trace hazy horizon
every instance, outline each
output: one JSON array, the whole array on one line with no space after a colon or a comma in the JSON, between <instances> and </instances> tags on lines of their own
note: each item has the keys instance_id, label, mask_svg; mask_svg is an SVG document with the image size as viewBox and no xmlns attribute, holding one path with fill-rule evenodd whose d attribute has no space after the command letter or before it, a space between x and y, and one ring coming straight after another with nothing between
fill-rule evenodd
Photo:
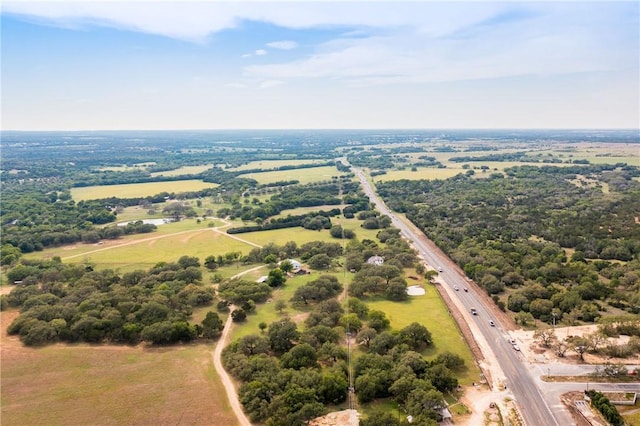
<instances>
[{"instance_id":1,"label":"hazy horizon","mask_svg":"<svg viewBox=\"0 0 640 426\"><path fill-rule=\"evenodd\" d=\"M175 130L394 129L640 129L640 4L634 1L510 2L361 1L237 2L173 2L169 1L63 2L4 1L1 8L2 54L2 130L24 131Z\"/></svg>"}]
</instances>

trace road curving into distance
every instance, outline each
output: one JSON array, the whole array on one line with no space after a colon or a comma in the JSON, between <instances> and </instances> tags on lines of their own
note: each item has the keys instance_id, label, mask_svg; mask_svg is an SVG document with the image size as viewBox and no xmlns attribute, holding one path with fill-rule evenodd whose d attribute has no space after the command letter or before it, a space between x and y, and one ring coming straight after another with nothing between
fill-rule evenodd
<instances>
[{"instance_id":1,"label":"road curving into distance","mask_svg":"<svg viewBox=\"0 0 640 426\"><path fill-rule=\"evenodd\" d=\"M477 340L483 339L485 344L480 344L484 354L490 360L496 361L504 376L504 383L515 398L519 410L526 424L534 426L541 425L547 426L573 424L573 419L559 402L551 405L543 397L534 377L529 373L529 366L526 359L509 342L509 335L506 327L502 325L499 319L490 317L491 310L487 303L494 303L481 296L469 285L467 279L458 267L444 266L453 264L449 258L432 243L427 245L425 234L415 230L393 214L376 193L362 170L352 166L352 169L361 182L365 193L381 213L390 217L394 226L400 229L402 235L411 242L424 261L435 268L442 269L439 278L456 306L461 309L465 319L469 324ZM477 309L478 315L471 315L469 310L473 307ZM489 321L493 321L495 325L490 325ZM487 349L493 353L484 353ZM466 286L469 291L462 291ZM345 158L342 163L348 164ZM454 290L457 285L458 291Z\"/></svg>"},{"instance_id":2,"label":"road curving into distance","mask_svg":"<svg viewBox=\"0 0 640 426\"><path fill-rule=\"evenodd\" d=\"M222 362L221 355L223 349L228 343L230 331L233 323L231 314L234 308L233 306L230 311L221 334L218 340L214 351L212 355L215 369L225 389L229 403L238 420L238 424L242 426L251 426L252 424L244 412L238 397L236 389L233 381L225 369ZM259 266L241 272L233 276L232 279L262 268L264 266Z\"/></svg>"}]
</instances>

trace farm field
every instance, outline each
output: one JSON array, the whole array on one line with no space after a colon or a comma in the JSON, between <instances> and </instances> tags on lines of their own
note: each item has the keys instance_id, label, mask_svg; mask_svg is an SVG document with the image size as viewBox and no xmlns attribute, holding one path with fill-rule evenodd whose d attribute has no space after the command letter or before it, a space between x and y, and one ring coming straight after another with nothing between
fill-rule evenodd
<instances>
[{"instance_id":1,"label":"farm field","mask_svg":"<svg viewBox=\"0 0 640 426\"><path fill-rule=\"evenodd\" d=\"M234 235L261 246L270 243L283 244L289 241L295 241L299 246L305 243L313 241L320 241L342 243L346 244L346 240L337 239L331 236L328 230L315 231L299 227L238 234ZM345 229L351 229L356 232L356 236L360 241L364 238L374 239L379 230L366 230L359 227L361 221L355 220L348 220L342 219L342 221L332 217L332 222L337 225L341 223Z\"/></svg>"},{"instance_id":2,"label":"farm field","mask_svg":"<svg viewBox=\"0 0 640 426\"><path fill-rule=\"evenodd\" d=\"M273 216L277 218L285 217L291 215L293 216L307 214L312 212L321 211L329 211L337 208L341 210L347 205L341 204L339 205L324 205L320 206L300 207L292 209L283 210L280 214Z\"/></svg>"},{"instance_id":3,"label":"farm field","mask_svg":"<svg viewBox=\"0 0 640 426\"><path fill-rule=\"evenodd\" d=\"M71 197L76 201L80 201L106 198L114 196L121 198L131 198L151 196L164 192L172 193L176 193L201 190L207 188L216 188L218 184L206 182L199 180L179 180L181 181L161 182L153 182L115 185L106 185L71 188Z\"/></svg>"},{"instance_id":4,"label":"farm field","mask_svg":"<svg viewBox=\"0 0 640 426\"><path fill-rule=\"evenodd\" d=\"M306 160L284 159L279 160L270 160L252 161L248 163L241 166L237 167L228 168L227 170L234 171L239 171L255 169L273 169L278 167L287 166L294 166L310 164L316 164L326 162L322 160Z\"/></svg>"},{"instance_id":5,"label":"farm field","mask_svg":"<svg viewBox=\"0 0 640 426\"><path fill-rule=\"evenodd\" d=\"M302 184L331 180L332 177L340 176L342 173L332 166L322 166L324 167L319 167L300 169L287 170L245 174L238 176L242 178L251 178L256 180L260 184L265 184L280 181L298 180Z\"/></svg>"},{"instance_id":6,"label":"farm field","mask_svg":"<svg viewBox=\"0 0 640 426\"><path fill-rule=\"evenodd\" d=\"M157 232L126 236L116 240L103 240L102 244L87 244L79 243L68 246L52 248L28 254L25 258L50 258L54 256L60 256L64 262L89 262L96 265L98 269L116 269L122 272L138 269L147 269L161 261L176 261L183 255L197 256L202 260L212 254L216 255L234 251L248 252L253 246L236 238L229 237L222 229L219 233L208 226L209 221L204 221L199 224L193 219L158 226ZM221 221L211 220L216 225L222 225Z\"/></svg>"},{"instance_id":7,"label":"farm field","mask_svg":"<svg viewBox=\"0 0 640 426\"><path fill-rule=\"evenodd\" d=\"M178 176L190 174L197 174L205 171L209 169L214 166L211 164L205 164L207 165L191 166L184 166L177 169L166 171L159 172L155 172L151 173L151 176Z\"/></svg>"},{"instance_id":8,"label":"farm field","mask_svg":"<svg viewBox=\"0 0 640 426\"><path fill-rule=\"evenodd\" d=\"M587 160L593 164L611 164L624 163L636 166L640 165L640 153L637 149L637 145L620 143L601 144L579 143L567 145L559 145L546 149L531 149L525 146L517 149L512 147L490 151L437 152L412 153L406 156L417 162L419 156L427 155L435 158L447 167L440 169L436 168L418 167L416 171L410 171L411 165L407 164L406 170L388 170L387 174L374 177L375 181L407 180L428 179L428 180L449 178L469 170L461 168L464 163L453 162L448 159L461 156L480 157L491 155L527 151L533 156L538 155L551 158L557 158L563 161L572 160ZM478 162L465 162L476 172L476 176L481 177L486 173L503 170L510 167L526 165L547 165L543 163L535 163L511 161L480 161ZM555 163L552 165L563 167L571 164ZM481 166L485 166L489 169L485 171L478 170ZM460 143L458 146L463 147Z\"/></svg>"},{"instance_id":9,"label":"farm field","mask_svg":"<svg viewBox=\"0 0 640 426\"><path fill-rule=\"evenodd\" d=\"M17 310L0 312L3 337L0 352L2 357L1 396L2 423L8 425L121 425L125 424L148 425L172 424L207 425L231 425L236 421L224 395L224 391L213 366L212 353L215 345L199 344L157 348L141 345L133 347L126 346L54 345L36 349L24 347L16 336L6 336L6 328L17 315Z\"/></svg>"},{"instance_id":10,"label":"farm field","mask_svg":"<svg viewBox=\"0 0 640 426\"><path fill-rule=\"evenodd\" d=\"M60 256L64 262L80 263L88 262L100 269L112 269L126 272L137 269L147 269L162 261L177 261L181 256L186 255L199 257L201 261L209 255L223 255L229 252L240 252L246 255L252 248L272 243L281 244L294 240L300 245L312 241L342 242L332 237L327 230L315 231L302 228L273 230L230 235L226 233L226 226L216 231L207 224L212 223L216 226L222 226L223 222L217 218L199 222L193 219L187 219L182 221L160 225L155 232L125 236L115 240L103 240L101 244L90 244L78 243L67 246L51 248L26 254L24 258L45 259ZM379 230L367 230L360 227L361 221L355 219L333 218L333 224L342 224L345 228L354 230L358 239L374 239ZM231 226L242 226L241 222L232 222Z\"/></svg>"}]
</instances>

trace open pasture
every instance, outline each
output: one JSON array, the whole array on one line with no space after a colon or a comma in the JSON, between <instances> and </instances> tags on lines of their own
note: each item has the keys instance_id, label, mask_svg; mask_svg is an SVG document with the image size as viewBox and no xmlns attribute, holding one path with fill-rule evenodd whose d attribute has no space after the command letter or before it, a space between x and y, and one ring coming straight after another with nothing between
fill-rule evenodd
<instances>
[{"instance_id":1,"label":"open pasture","mask_svg":"<svg viewBox=\"0 0 640 426\"><path fill-rule=\"evenodd\" d=\"M218 184L206 182L199 180L179 180L181 181L137 183L114 185L105 185L81 187L71 188L71 197L76 201L109 198L109 197L130 198L152 196L163 192L176 193L201 190L207 188L216 188Z\"/></svg>"},{"instance_id":2,"label":"open pasture","mask_svg":"<svg viewBox=\"0 0 640 426\"><path fill-rule=\"evenodd\" d=\"M178 176L192 174L198 174L203 172L213 167L213 164L205 164L207 165L189 166L184 166L177 169L166 171L159 172L155 172L151 173L151 176Z\"/></svg>"},{"instance_id":3,"label":"open pasture","mask_svg":"<svg viewBox=\"0 0 640 426\"><path fill-rule=\"evenodd\" d=\"M196 344L171 347L129 346L64 345L58 344L40 348L25 348L16 336L6 336L6 328L17 315L17 310L0 312L3 336L0 351L2 357L1 400L2 423L9 425L121 425L125 424L148 425L173 424L206 425L235 425L236 420L227 402L223 388L213 366L212 354L215 344Z\"/></svg>"},{"instance_id":4,"label":"open pasture","mask_svg":"<svg viewBox=\"0 0 640 426\"><path fill-rule=\"evenodd\" d=\"M306 184L314 182L327 181L334 177L340 176L342 173L332 166L323 166L320 167L286 170L244 174L239 176L243 178L251 178L256 180L260 184L265 184L280 181L298 180L302 184Z\"/></svg>"},{"instance_id":5,"label":"open pasture","mask_svg":"<svg viewBox=\"0 0 640 426\"><path fill-rule=\"evenodd\" d=\"M445 168L432 168L418 167L416 171L410 171L411 165L407 164L405 170L388 170L387 174L374 177L374 181L409 180L425 179L429 180L450 178L460 173L464 173L468 170L474 170L478 178L494 172L502 172L507 168L526 165L533 166L551 165L561 167L571 166L564 161L581 160L587 160L592 164L608 164L625 163L631 165L640 165L640 146L633 144L594 144L584 143L566 145L562 144L550 147L533 147L529 150L526 145L517 150L512 147L490 151L438 152L412 153L406 156L413 162L418 161L418 157L425 155L434 157L447 167ZM451 158L463 156L476 157L527 151L532 156L539 156L543 158L558 159L564 163L541 163L511 161L479 161L457 162L450 161ZM462 168L464 164L469 165L467 169ZM487 170L479 170L483 166ZM458 147L465 147L459 143Z\"/></svg>"},{"instance_id":6,"label":"open pasture","mask_svg":"<svg viewBox=\"0 0 640 426\"><path fill-rule=\"evenodd\" d=\"M287 316L297 323L299 332L304 330L304 321L306 314L314 305L309 305L307 310L299 310L293 307L289 301L297 289L301 286L320 277L323 274L336 275L341 282L343 282L343 276L342 272L320 271L313 271L311 274L292 277L287 279L285 285L274 290L271 299L266 303L257 305L256 313L249 314L246 321L240 324L234 324L232 339L236 340L247 335L254 334L260 334L259 324L263 322L270 324ZM286 307L282 312L278 312L275 308L275 302L279 300L286 302ZM249 279L249 276L243 278Z\"/></svg>"},{"instance_id":7,"label":"open pasture","mask_svg":"<svg viewBox=\"0 0 640 426\"><path fill-rule=\"evenodd\" d=\"M207 225L210 221L202 221L199 225L194 219L158 226L157 232L125 236L116 240L103 240L101 244L91 244L77 243L73 245L48 249L26 255L27 258L50 258L54 256L60 256L64 262L89 262L95 265L99 269L117 269L123 272L138 269L147 269L161 261L177 261L181 256L186 255L199 257L202 262L209 255L224 254L233 251L239 251L246 253L254 247L250 242L244 242L241 237L233 237L226 234L224 230L217 231ZM216 226L222 223L217 220L211 220Z\"/></svg>"},{"instance_id":8,"label":"open pasture","mask_svg":"<svg viewBox=\"0 0 640 426\"><path fill-rule=\"evenodd\" d=\"M385 312L391 323L392 329L401 329L415 322L421 323L430 331L434 344L425 351L426 358L433 358L443 351L447 351L457 354L463 358L467 369L459 377L460 384L466 385L478 380L479 373L470 349L459 331L444 302L431 284L425 284L421 281L408 280L409 285L423 284L427 294L420 296L411 296L407 302L394 302L381 299L367 302L368 308Z\"/></svg>"},{"instance_id":9,"label":"open pasture","mask_svg":"<svg viewBox=\"0 0 640 426\"><path fill-rule=\"evenodd\" d=\"M337 239L331 236L328 230L322 230L318 231L305 229L300 227L271 230L238 234L234 235L261 246L271 243L282 245L289 241L295 241L300 246L308 242L315 241L333 242L342 244L346 244L348 240ZM356 237L360 240L364 238L374 238L379 230L365 230L358 227L362 222L354 219L350 220L331 218L334 225L341 224L346 229L352 229L356 233Z\"/></svg>"},{"instance_id":10,"label":"open pasture","mask_svg":"<svg viewBox=\"0 0 640 426\"><path fill-rule=\"evenodd\" d=\"M347 205L342 204L340 205L324 205L320 206L300 207L292 209L283 210L280 214L274 216L275 218L279 218L286 217L290 215L293 216L306 214L319 211L329 211L337 208L341 210ZM332 218L333 222L335 220Z\"/></svg>"},{"instance_id":11,"label":"open pasture","mask_svg":"<svg viewBox=\"0 0 640 426\"><path fill-rule=\"evenodd\" d=\"M177 261L182 255L196 256L202 261L209 255L223 255L230 252L239 252L246 254L255 247L273 243L280 245L293 240L299 245L312 241L347 242L331 237L327 230L318 231L308 230L300 227L238 234L226 234L227 226L217 230L207 226L210 221L216 226L222 225L222 221L215 219L198 222L192 218L178 222L160 225L155 232L125 236L115 240L104 240L98 244L90 244L78 243L71 245L46 249L42 251L26 254L25 258L44 259L60 256L64 262L79 263L88 262L100 269L112 269L126 272L137 269L147 269L161 261ZM342 224L345 228L354 230L358 239L368 238L373 240L379 230L366 230L360 227L361 221L356 219L332 218L334 224ZM235 222L230 226L241 226L240 222Z\"/></svg>"},{"instance_id":12,"label":"open pasture","mask_svg":"<svg viewBox=\"0 0 640 426\"><path fill-rule=\"evenodd\" d=\"M294 309L289 301L298 287L318 278L320 273L314 272L309 275L301 275L288 279L284 286L274 290L272 296L268 302L260 304L256 306L256 312L247 315L247 320L240 324L234 324L232 341L251 334L260 334L260 328L257 326L262 322L269 324L287 316L298 324L298 330L303 330L305 325L301 323L303 312ZM279 300L283 301L288 305L281 313L275 310L275 302Z\"/></svg>"},{"instance_id":13,"label":"open pasture","mask_svg":"<svg viewBox=\"0 0 640 426\"><path fill-rule=\"evenodd\" d=\"M276 168L284 166L296 166L310 164L315 164L327 162L324 160L307 160L285 159L281 159L279 160L267 160L253 161L238 167L230 168L226 170L235 171L239 171L257 169L262 169L267 170Z\"/></svg>"}]
</instances>

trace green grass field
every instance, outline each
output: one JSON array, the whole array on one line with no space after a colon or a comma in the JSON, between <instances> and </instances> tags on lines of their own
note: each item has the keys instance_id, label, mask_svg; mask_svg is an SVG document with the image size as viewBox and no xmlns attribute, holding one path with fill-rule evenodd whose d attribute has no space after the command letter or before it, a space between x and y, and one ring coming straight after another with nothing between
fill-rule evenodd
<instances>
[{"instance_id":1,"label":"green grass field","mask_svg":"<svg viewBox=\"0 0 640 426\"><path fill-rule=\"evenodd\" d=\"M256 313L248 315L247 320L240 324L234 324L233 337L232 339L235 340L247 335L254 334L261 334L258 325L262 322L269 324L287 316L291 318L298 323L298 330L303 330L304 326L302 323L305 312L296 309L290 304L289 300L293 295L297 288L310 281L317 279L323 272L314 271L312 274L297 276L288 279L283 287L275 289L269 302L257 306ZM281 313L276 311L274 301L282 300L288 305ZM262 275L266 275L266 271L257 276L249 277L244 277L247 279L252 278L256 279Z\"/></svg>"},{"instance_id":2,"label":"green grass field","mask_svg":"<svg viewBox=\"0 0 640 426\"><path fill-rule=\"evenodd\" d=\"M116 240L105 240L100 244L91 244L77 243L73 245L48 249L28 254L25 258L50 258L54 256L60 256L64 262L75 263L87 262L96 265L99 270L108 268L125 272L137 269L147 269L161 261L177 261L182 255L197 256L202 260L208 256L223 254L233 251L240 251L246 254L254 247L250 243L243 242L229 236L223 231L219 233L208 227L209 221L219 226L219 220L203 221L199 224L193 219L158 226L157 232L125 236Z\"/></svg>"},{"instance_id":3,"label":"green grass field","mask_svg":"<svg viewBox=\"0 0 640 426\"><path fill-rule=\"evenodd\" d=\"M378 300L367 302L368 308L384 311L391 322L391 328L396 329L401 329L414 322L421 323L431 332L434 344L425 351L424 355L429 359L433 358L443 351L449 351L457 354L463 358L467 368L465 372L459 376L459 380L462 385L467 385L478 380L479 372L469 347L458 330L454 320L450 315L446 306L433 286L428 284L424 286L427 294L420 296L412 296L407 302L393 302L385 300ZM416 285L414 281L410 280L408 285Z\"/></svg>"},{"instance_id":4,"label":"green grass field","mask_svg":"<svg viewBox=\"0 0 640 426\"><path fill-rule=\"evenodd\" d=\"M259 184L265 184L280 181L298 180L301 184L305 184L322 181L330 181L333 176L340 176L342 173L332 166L324 166L311 168L263 172L245 174L238 176L244 178L251 178L257 180Z\"/></svg>"},{"instance_id":5,"label":"green grass field","mask_svg":"<svg viewBox=\"0 0 640 426\"><path fill-rule=\"evenodd\" d=\"M92 244L78 243L62 247L49 248L42 251L26 254L24 258L45 259L60 256L64 262L77 263L89 262L99 269L112 269L124 272L139 269L147 269L161 261L175 261L184 255L196 256L202 261L209 255L222 255L235 250L247 255L254 247L273 243L281 245L293 240L299 245L312 241L347 242L331 237L328 230L317 231L309 230L300 227L230 235L225 233L226 227L217 232L208 226L209 222L216 226L222 225L222 221L214 219L198 222L194 218L178 222L159 225L156 231L151 233L129 235L116 240L103 240L101 244ZM354 230L358 239L375 239L378 230L367 230L360 228L361 220L332 218L334 224L342 223L345 228ZM141 218L130 213L131 220ZM242 226L241 222L237 221L231 226ZM142 209L137 211L146 215Z\"/></svg>"},{"instance_id":6,"label":"green grass field","mask_svg":"<svg viewBox=\"0 0 640 426\"><path fill-rule=\"evenodd\" d=\"M216 188L218 184L205 182L200 180L180 180L182 181L138 183L115 185L106 185L72 188L71 193L72 197L75 201L79 201L106 198L115 196L121 198L130 198L152 196L163 192L176 193L192 191L196 191L207 188Z\"/></svg>"},{"instance_id":7,"label":"green grass field","mask_svg":"<svg viewBox=\"0 0 640 426\"><path fill-rule=\"evenodd\" d=\"M211 163L206 165L192 166L184 166L177 169L172 170L168 171L158 172L151 173L151 176L178 176L190 174L197 174L205 171L209 169L214 166Z\"/></svg>"},{"instance_id":8,"label":"green grass field","mask_svg":"<svg viewBox=\"0 0 640 426\"><path fill-rule=\"evenodd\" d=\"M310 164L316 164L326 162L323 160L304 160L285 159L281 160L269 160L253 161L246 164L238 167L230 168L227 170L239 171L255 169L264 169L266 170L284 166L294 166Z\"/></svg>"}]
</instances>

